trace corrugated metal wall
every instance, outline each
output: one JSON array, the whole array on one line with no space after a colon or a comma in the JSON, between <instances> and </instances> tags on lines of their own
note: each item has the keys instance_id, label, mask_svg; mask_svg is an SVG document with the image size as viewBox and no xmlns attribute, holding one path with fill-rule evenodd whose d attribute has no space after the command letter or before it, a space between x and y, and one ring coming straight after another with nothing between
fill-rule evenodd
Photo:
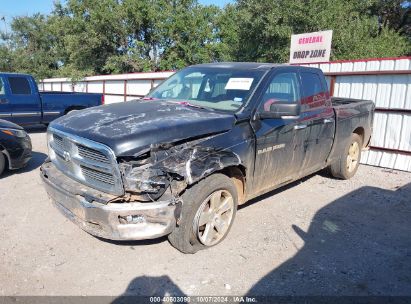
<instances>
[{"instance_id":1,"label":"corrugated metal wall","mask_svg":"<svg viewBox=\"0 0 411 304\"><path fill-rule=\"evenodd\" d=\"M95 76L87 77L80 81L73 83L68 78L55 78L42 80L39 85L40 90L49 91L62 91L77 92L100 93L104 93L106 103L113 103L126 101L142 97L144 96L154 87L174 73L175 72L170 71L164 72L136 73L113 75Z\"/></svg>"},{"instance_id":2,"label":"corrugated metal wall","mask_svg":"<svg viewBox=\"0 0 411 304\"><path fill-rule=\"evenodd\" d=\"M321 68L326 74L330 89L334 96L374 100L376 106L376 110L374 122L374 130L371 145L371 149L363 154L362 163L377 166L407 171L411 171L411 57L401 58L368 59L352 61L341 61L308 65ZM104 93L107 103L127 101L143 96L153 87L174 73L172 72L161 72L157 73L138 73L130 74L88 77L74 85L67 79L47 79L40 83L40 89L47 91L68 91Z\"/></svg>"},{"instance_id":3,"label":"corrugated metal wall","mask_svg":"<svg viewBox=\"0 0 411 304\"><path fill-rule=\"evenodd\" d=\"M333 96L344 97L373 100L376 106L373 135L371 143L371 149L363 154L362 163L407 171L411 171L411 58L389 58L382 59L334 62L323 64L310 64L309 66L321 68L326 74L331 86L331 78L334 78Z\"/></svg>"}]
</instances>

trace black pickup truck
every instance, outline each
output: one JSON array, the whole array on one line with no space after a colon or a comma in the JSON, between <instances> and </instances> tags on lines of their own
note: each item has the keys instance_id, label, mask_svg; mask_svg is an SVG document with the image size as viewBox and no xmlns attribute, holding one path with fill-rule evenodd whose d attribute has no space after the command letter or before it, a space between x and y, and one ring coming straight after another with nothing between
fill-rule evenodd
<instances>
[{"instance_id":1,"label":"black pickup truck","mask_svg":"<svg viewBox=\"0 0 411 304\"><path fill-rule=\"evenodd\" d=\"M191 253L215 245L226 237L235 218L237 206L255 197L327 167L336 178L348 179L354 175L359 165L362 149L367 147L371 137L374 107L371 101L330 98L325 78L320 69L285 65L253 63L214 63L191 66L176 73L156 88L142 100L96 107L69 114L54 121L48 128L49 159L42 165L41 175L50 198L65 215L87 232L107 239L126 240L150 239L169 234L170 243L184 253Z\"/></svg>"}]
</instances>

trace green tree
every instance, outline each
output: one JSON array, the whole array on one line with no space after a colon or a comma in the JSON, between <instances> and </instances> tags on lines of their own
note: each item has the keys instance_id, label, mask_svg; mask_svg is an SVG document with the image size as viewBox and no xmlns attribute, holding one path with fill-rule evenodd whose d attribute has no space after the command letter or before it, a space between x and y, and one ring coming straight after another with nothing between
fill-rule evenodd
<instances>
[{"instance_id":1,"label":"green tree","mask_svg":"<svg viewBox=\"0 0 411 304\"><path fill-rule=\"evenodd\" d=\"M410 42L394 30L384 25L379 27L378 16L372 14L372 9L375 4L372 0L367 1L347 0L279 0L275 1L265 0L237 0L238 14L242 17L238 18L238 29L240 52L238 60L249 60L275 62L288 62L290 38L291 34L333 29L333 43L331 59L352 59L370 57L399 56L408 53L410 49Z\"/></svg>"},{"instance_id":2,"label":"green tree","mask_svg":"<svg viewBox=\"0 0 411 304\"><path fill-rule=\"evenodd\" d=\"M397 0L375 0L373 5L371 8L371 13L378 16L381 27L387 27L403 35L407 36L408 39L411 39L411 1Z\"/></svg>"},{"instance_id":3,"label":"green tree","mask_svg":"<svg viewBox=\"0 0 411 304\"><path fill-rule=\"evenodd\" d=\"M293 34L333 29L333 42L331 59L352 59L368 57L400 56L411 53L410 22L410 1L389 0L239 0L222 8L211 5L200 5L197 0L67 0L55 3L53 12L47 16L39 14L12 19L10 33L1 33L0 48L0 70L32 73L38 78L65 76L77 79L88 75L178 69L191 64L220 61L245 61L288 62L290 37Z\"/></svg>"},{"instance_id":4,"label":"green tree","mask_svg":"<svg viewBox=\"0 0 411 304\"><path fill-rule=\"evenodd\" d=\"M387 26L380 26L378 22L378 16L372 14L373 1L341 0L312 0L307 11L307 15L310 21L310 26L306 31L313 31L327 29L333 29L333 35L331 59L353 59L377 57L385 57L400 56L406 54L410 47L410 45L406 38Z\"/></svg>"},{"instance_id":5,"label":"green tree","mask_svg":"<svg viewBox=\"0 0 411 304\"><path fill-rule=\"evenodd\" d=\"M56 57L55 38L50 32L47 17L40 14L36 14L28 17L21 17L13 19L11 26L12 33L7 36L3 35L4 42L1 46L1 54L0 65L4 71L15 71L34 74L38 78L42 78L54 76L58 68Z\"/></svg>"},{"instance_id":6,"label":"green tree","mask_svg":"<svg viewBox=\"0 0 411 304\"><path fill-rule=\"evenodd\" d=\"M124 41L124 35L122 21L119 17L119 6L118 1L112 0L68 0L65 6L57 2L55 9L50 18L50 26L54 34L60 38L59 45L59 53L61 60L61 72L66 75L79 74L104 74L111 71L106 71L106 62L111 57L121 53L121 46Z\"/></svg>"}]
</instances>

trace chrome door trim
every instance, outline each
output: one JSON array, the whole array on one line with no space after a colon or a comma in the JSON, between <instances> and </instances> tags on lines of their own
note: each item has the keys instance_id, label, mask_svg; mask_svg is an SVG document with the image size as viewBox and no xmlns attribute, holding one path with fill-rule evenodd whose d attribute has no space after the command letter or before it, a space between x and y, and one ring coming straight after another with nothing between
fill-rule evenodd
<instances>
[{"instance_id":1,"label":"chrome door trim","mask_svg":"<svg viewBox=\"0 0 411 304\"><path fill-rule=\"evenodd\" d=\"M21 112L17 113L13 112L11 115L11 116L16 117L24 117L37 116L41 116L41 112Z\"/></svg>"},{"instance_id":2,"label":"chrome door trim","mask_svg":"<svg viewBox=\"0 0 411 304\"><path fill-rule=\"evenodd\" d=\"M62 113L59 111L43 111L43 115L58 115Z\"/></svg>"}]
</instances>

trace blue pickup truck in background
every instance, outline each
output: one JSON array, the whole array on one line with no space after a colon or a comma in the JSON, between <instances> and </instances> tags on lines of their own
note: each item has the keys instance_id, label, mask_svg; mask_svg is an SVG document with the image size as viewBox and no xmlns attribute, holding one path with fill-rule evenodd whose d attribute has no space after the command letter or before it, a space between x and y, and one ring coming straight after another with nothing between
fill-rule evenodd
<instances>
[{"instance_id":1,"label":"blue pickup truck in background","mask_svg":"<svg viewBox=\"0 0 411 304\"><path fill-rule=\"evenodd\" d=\"M39 92L36 82L32 76L26 74L0 73L0 119L8 120L17 124L22 125L47 124L53 120L73 110L79 110L100 105L104 103L104 95L100 94L92 93L62 92Z\"/></svg>"}]
</instances>

